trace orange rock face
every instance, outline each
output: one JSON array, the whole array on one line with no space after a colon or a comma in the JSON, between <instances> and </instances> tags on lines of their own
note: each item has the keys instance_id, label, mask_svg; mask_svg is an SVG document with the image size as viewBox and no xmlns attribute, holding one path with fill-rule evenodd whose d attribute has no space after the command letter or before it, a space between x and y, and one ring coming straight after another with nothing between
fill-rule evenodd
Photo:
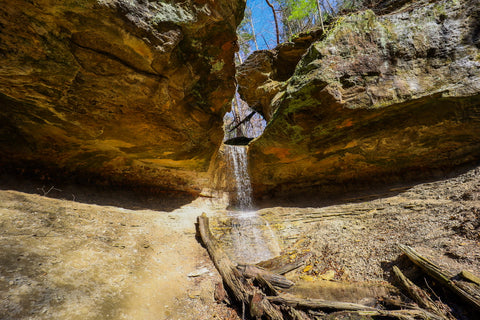
<instances>
[{"instance_id":1,"label":"orange rock face","mask_svg":"<svg viewBox=\"0 0 480 320\"><path fill-rule=\"evenodd\" d=\"M417 1L409 3L384 16L366 11L340 18L325 34L311 44L288 79L283 82L273 76L277 71L272 67L265 81L248 88L248 82L242 82L246 87L240 90L248 102L260 101L261 110L268 110L270 120L263 135L251 143L249 149L250 169L256 195L313 192L324 197L331 193L341 193L347 190L441 175L455 167L480 160L480 23L480 13L476 0L457 1ZM255 63L262 70L276 64L274 51L265 63L259 58L260 54L246 60L240 71L245 73L255 70ZM283 86L283 90L258 94L258 88L267 88L272 81L278 81L276 88Z\"/></svg>"},{"instance_id":2,"label":"orange rock face","mask_svg":"<svg viewBox=\"0 0 480 320\"><path fill-rule=\"evenodd\" d=\"M244 1L187 1L174 6L171 2L125 1L121 0L101 1L90 0L53 2L49 1L20 1L5 1L0 7L0 165L4 169L45 176L66 175L93 182L151 186L172 190L195 192L200 188L211 157L220 144L223 136L222 120L235 89L233 56L236 49L236 27L243 15Z\"/></svg>"}]
</instances>

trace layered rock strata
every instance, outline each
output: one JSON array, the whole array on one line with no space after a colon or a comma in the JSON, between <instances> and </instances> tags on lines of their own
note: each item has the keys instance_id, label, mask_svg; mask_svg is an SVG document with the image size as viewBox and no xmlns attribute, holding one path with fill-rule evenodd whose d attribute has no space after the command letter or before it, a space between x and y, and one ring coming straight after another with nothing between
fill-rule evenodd
<instances>
[{"instance_id":1,"label":"layered rock strata","mask_svg":"<svg viewBox=\"0 0 480 320\"><path fill-rule=\"evenodd\" d=\"M88 0L55 2L42 0L28 1L2 1L0 8L0 166L5 169L20 171L39 176L69 175L91 182L151 186L172 190L196 192L201 186L211 158L223 139L222 118L228 108L235 89L233 56L236 49L236 27L243 15L245 0L191 0L180 2L164 1Z\"/></svg>"},{"instance_id":2,"label":"layered rock strata","mask_svg":"<svg viewBox=\"0 0 480 320\"><path fill-rule=\"evenodd\" d=\"M301 34L295 37L292 41L283 43L272 50L262 50L256 51L250 55L244 63L237 68L237 72L238 90L243 99L249 103L249 106L260 114L268 121L277 107L277 103L282 95L286 88L286 82L292 75L301 58L313 42L321 37L323 33L321 29L315 29Z\"/></svg>"},{"instance_id":3,"label":"layered rock strata","mask_svg":"<svg viewBox=\"0 0 480 320\"><path fill-rule=\"evenodd\" d=\"M263 135L250 143L249 157L252 180L257 194L302 192L316 186L322 191L339 193L355 185L368 185L421 178L444 172L460 165L480 160L480 8L478 0L459 0L455 1L414 1L386 15L377 15L369 10L342 17L328 28L326 34L312 44L301 58L290 78L284 81L274 79L275 69L271 68L264 82L251 81L256 87L249 87L240 79L244 99L254 107L262 98L261 109L272 115ZM275 65L273 52L253 54L239 70L240 77L253 69L265 70L265 65ZM274 80L278 82L269 92L259 94L258 87L265 88Z\"/></svg>"}]
</instances>

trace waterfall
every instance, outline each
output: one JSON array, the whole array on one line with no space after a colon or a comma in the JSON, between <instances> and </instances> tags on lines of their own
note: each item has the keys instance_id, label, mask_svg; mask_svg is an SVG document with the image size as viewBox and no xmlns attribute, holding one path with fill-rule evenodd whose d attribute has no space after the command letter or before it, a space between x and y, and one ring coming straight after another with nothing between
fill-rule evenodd
<instances>
[{"instance_id":1,"label":"waterfall","mask_svg":"<svg viewBox=\"0 0 480 320\"><path fill-rule=\"evenodd\" d=\"M224 144L224 152L227 165L227 180L229 184L231 210L227 214L227 219L224 223L228 230L222 237L222 241L226 244L225 249L232 259L239 263L255 263L272 258L278 255L280 250L277 240L267 221L258 215L254 207L251 182L248 170L247 152L248 146ZM244 137L248 143L251 139L260 135L265 127L265 122L260 115L254 114L245 102L236 95L232 102L232 111L226 114L224 119L225 125L225 140Z\"/></svg>"},{"instance_id":2,"label":"waterfall","mask_svg":"<svg viewBox=\"0 0 480 320\"><path fill-rule=\"evenodd\" d=\"M226 159L230 169L232 178L235 178L234 203L234 209L228 213L230 218L231 226L231 232L227 236L231 246L229 254L239 263L255 263L272 258L279 254L279 245L267 221L260 217L254 209L252 197L252 188L249 173L248 174L247 150L247 146L237 146L225 145L225 149Z\"/></svg>"},{"instance_id":3,"label":"waterfall","mask_svg":"<svg viewBox=\"0 0 480 320\"><path fill-rule=\"evenodd\" d=\"M252 191L250 177L248 172L246 146L239 146L225 145L225 148L229 163L230 163L233 170L233 174L235 181L236 188L235 189L235 201L237 206L239 210L244 211L253 210Z\"/></svg>"}]
</instances>

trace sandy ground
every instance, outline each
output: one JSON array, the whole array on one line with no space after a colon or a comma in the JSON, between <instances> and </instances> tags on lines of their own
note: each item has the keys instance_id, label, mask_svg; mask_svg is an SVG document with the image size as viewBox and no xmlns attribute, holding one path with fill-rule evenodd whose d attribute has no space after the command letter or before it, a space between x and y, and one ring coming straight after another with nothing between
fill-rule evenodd
<instances>
[{"instance_id":1,"label":"sandy ground","mask_svg":"<svg viewBox=\"0 0 480 320\"><path fill-rule=\"evenodd\" d=\"M223 209L221 201L214 204L207 198L199 198L193 202L169 212L148 210L133 210L112 206L86 204L74 201L54 199L39 195L9 190L0 191L0 319L217 319L237 319L236 313L225 305L214 302L214 284L221 280L206 252L195 238L195 219L203 211L212 212ZM202 273L193 278L190 273Z\"/></svg>"},{"instance_id":2,"label":"sandy ground","mask_svg":"<svg viewBox=\"0 0 480 320\"><path fill-rule=\"evenodd\" d=\"M319 260L317 272L328 270L328 264L348 274L348 278L355 281L370 280L381 280L389 278L392 264L401 254L396 244L410 245L423 254L428 255L441 265L455 273L465 269L480 275L480 168L473 168L459 175L441 180L388 189L390 194L373 200L353 199L342 204L319 207L272 207L259 210L259 214L269 222L281 240L283 249L292 246L301 239L301 247L310 249ZM337 279L343 275L338 271Z\"/></svg>"},{"instance_id":3,"label":"sandy ground","mask_svg":"<svg viewBox=\"0 0 480 320\"><path fill-rule=\"evenodd\" d=\"M457 319L478 319L478 314L458 301L453 294L438 286L407 259L398 248L398 244L411 246L418 252L455 276L464 269L480 276L480 168L472 168L464 173L440 180L406 186L399 186L385 190L380 194L344 200L342 204L311 206L269 207L259 210L259 215L269 222L280 240L281 246L286 252L307 252L312 255L305 268L288 275L297 285L290 291L304 296L372 304L382 295L397 295L403 300L406 296L390 291L390 284L395 284L392 274L393 265L399 266L403 272L436 299L447 303Z\"/></svg>"},{"instance_id":4,"label":"sandy ground","mask_svg":"<svg viewBox=\"0 0 480 320\"><path fill-rule=\"evenodd\" d=\"M203 211L213 218L216 234L233 228L224 227L227 204L226 198L200 197L192 201L177 201L164 199L161 206L122 193L105 195L88 193L70 186L57 195L66 199L55 199L42 195L51 187L32 184L14 187L11 181L0 193L0 319L240 319L233 309L214 300L214 285L221 280L205 250L196 239L194 222ZM448 179L391 189L389 194L361 199L350 199L340 204L316 205L267 206L257 212L260 217L268 221L279 248L288 253L310 252L312 256L307 266L287 275L297 283L297 292L327 298L360 302L372 296L386 294L390 287L371 286L368 282L387 283L392 265L401 261L397 243L410 245L442 266L454 272L466 269L480 275L480 168L475 168ZM329 290L308 284L317 280L329 281ZM345 290L362 292L347 295ZM192 278L192 272L201 274Z\"/></svg>"}]
</instances>

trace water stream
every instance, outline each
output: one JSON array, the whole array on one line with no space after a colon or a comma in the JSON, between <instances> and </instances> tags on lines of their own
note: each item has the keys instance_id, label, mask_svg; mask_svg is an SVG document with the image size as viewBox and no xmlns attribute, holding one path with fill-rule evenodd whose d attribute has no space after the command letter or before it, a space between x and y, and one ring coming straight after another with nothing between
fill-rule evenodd
<instances>
[{"instance_id":1,"label":"water stream","mask_svg":"<svg viewBox=\"0 0 480 320\"><path fill-rule=\"evenodd\" d=\"M280 253L279 246L274 234L267 221L263 219L259 216L254 208L252 197L252 188L248 168L246 146L235 146L225 145L225 152L227 160L235 181L235 189L233 199L233 209L228 212L231 223L231 233L226 237L229 237L230 248L229 252L233 259L239 263L255 263L272 258Z\"/></svg>"},{"instance_id":2,"label":"water stream","mask_svg":"<svg viewBox=\"0 0 480 320\"><path fill-rule=\"evenodd\" d=\"M247 158L247 146L241 146L225 145L225 149L227 157L227 160L233 172L236 187L234 200L235 204L239 211L249 211L253 210L252 191L251 183L250 178L248 171Z\"/></svg>"}]
</instances>

